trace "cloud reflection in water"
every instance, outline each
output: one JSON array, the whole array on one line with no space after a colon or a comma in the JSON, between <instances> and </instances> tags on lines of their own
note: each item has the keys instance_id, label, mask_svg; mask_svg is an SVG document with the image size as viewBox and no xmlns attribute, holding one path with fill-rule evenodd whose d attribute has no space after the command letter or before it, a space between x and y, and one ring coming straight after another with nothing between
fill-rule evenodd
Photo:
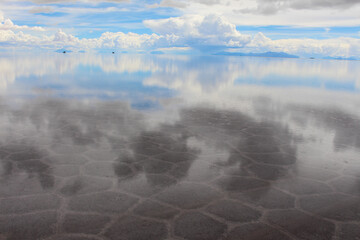
<instances>
[{"instance_id":1,"label":"cloud reflection in water","mask_svg":"<svg viewBox=\"0 0 360 240\"><path fill-rule=\"evenodd\" d=\"M292 215L295 210L295 196L299 198L331 195L337 202L344 198L339 192L351 195L351 201L360 195L359 189L360 119L360 97L358 91L358 62L348 62L277 59L128 55L113 56L95 55L74 55L41 56L31 61L30 57L0 57L7 67L0 79L3 83L0 104L0 179L0 200L21 195L26 200L28 195L56 197L69 204L61 208L56 204L48 208L58 211L105 214L134 214L125 211L133 206L137 214L145 214L141 204L154 205L163 209L171 208L163 218L170 218L185 209L195 209L216 215L220 214L216 204L219 199L226 198L221 204L238 201L256 208L273 209L289 209L286 214ZM17 231L0 224L13 239L26 238L31 231ZM317 212L321 216L342 218L331 212ZM53 234L36 232L34 238ZM305 204L300 206L304 210L314 207ZM269 79L283 79L270 85ZM46 201L47 197L40 197L38 202ZM276 213L268 216L276 220ZM322 84L313 84L312 78Z\"/></svg>"}]
</instances>

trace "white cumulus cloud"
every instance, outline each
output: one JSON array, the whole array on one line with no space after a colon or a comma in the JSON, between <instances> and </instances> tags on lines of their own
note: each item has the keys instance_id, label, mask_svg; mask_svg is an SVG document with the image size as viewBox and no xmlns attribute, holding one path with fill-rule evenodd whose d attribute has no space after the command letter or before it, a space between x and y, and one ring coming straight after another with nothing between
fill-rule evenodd
<instances>
[{"instance_id":1,"label":"white cumulus cloud","mask_svg":"<svg viewBox=\"0 0 360 240\"><path fill-rule=\"evenodd\" d=\"M143 24L153 30L154 34L144 34L116 32L106 32L97 38L79 38L73 35L60 30L53 34L48 33L43 35L33 34L32 31L24 32L20 30L39 30L38 27L19 26L14 24L10 19L6 19L0 14L0 46L7 48L8 46L22 48L40 48L53 49L66 48L70 50L110 49L137 50L148 50L174 48L199 49L208 53L213 53L227 48L232 51L245 52L265 52L269 51L278 52L284 52L301 56L317 56L348 57L360 55L360 39L356 38L316 39L285 39L273 40L260 33L253 36L241 33L237 30L235 25L228 21L224 17L217 15L209 15L205 16L195 15L186 15L179 17L157 20L145 20Z\"/></svg>"},{"instance_id":2,"label":"white cumulus cloud","mask_svg":"<svg viewBox=\"0 0 360 240\"><path fill-rule=\"evenodd\" d=\"M45 29L41 27L35 26L36 27L31 27L24 25L18 26L20 25L16 25L9 19L8 18L6 19L2 16L0 14L0 30L23 30L40 31L45 31Z\"/></svg>"},{"instance_id":3,"label":"white cumulus cloud","mask_svg":"<svg viewBox=\"0 0 360 240\"><path fill-rule=\"evenodd\" d=\"M235 46L240 47L245 45L250 42L250 36L242 34L236 30L236 26L220 16L216 15L201 16L197 15L184 15L186 16L157 20L145 20L144 24L158 34L167 35L172 34L178 36L182 40L184 44L191 46Z\"/></svg>"},{"instance_id":4,"label":"white cumulus cloud","mask_svg":"<svg viewBox=\"0 0 360 240\"><path fill-rule=\"evenodd\" d=\"M308 56L311 55L327 56L338 57L348 57L355 56L360 54L360 39L352 38L347 38L325 39L320 40L316 39L285 39L273 40L267 37L263 33L259 33L254 36L251 42L247 46L248 51L255 51L259 52L270 51L279 52L279 51L293 54L304 55Z\"/></svg>"}]
</instances>

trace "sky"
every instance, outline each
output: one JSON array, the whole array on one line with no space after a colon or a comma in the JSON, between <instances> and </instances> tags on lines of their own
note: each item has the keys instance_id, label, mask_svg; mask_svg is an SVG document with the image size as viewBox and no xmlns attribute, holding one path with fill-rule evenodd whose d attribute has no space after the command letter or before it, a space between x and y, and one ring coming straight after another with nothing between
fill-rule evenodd
<instances>
[{"instance_id":1,"label":"sky","mask_svg":"<svg viewBox=\"0 0 360 240\"><path fill-rule=\"evenodd\" d=\"M49 50L65 49L75 51L113 51L167 53L192 53L241 52L284 52L304 57L360 57L360 0L169 0L23 0L0 0L0 51Z\"/></svg>"}]
</instances>

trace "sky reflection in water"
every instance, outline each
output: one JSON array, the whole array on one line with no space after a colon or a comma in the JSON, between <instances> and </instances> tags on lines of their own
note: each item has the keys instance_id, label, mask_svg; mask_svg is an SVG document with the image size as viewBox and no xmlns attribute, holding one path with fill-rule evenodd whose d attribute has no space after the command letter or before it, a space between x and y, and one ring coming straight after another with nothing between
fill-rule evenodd
<instances>
[{"instance_id":1,"label":"sky reflection in water","mask_svg":"<svg viewBox=\"0 0 360 240\"><path fill-rule=\"evenodd\" d=\"M53 193L67 199L69 205L54 204L48 208L63 213L55 219L49 214L47 224L61 224L67 209L80 212L122 213L131 206L137 205L137 198L145 197L174 206L173 216L183 209L198 208L224 196L266 208L294 208L294 195L302 200L309 194L330 194L335 200L342 201L343 193L356 197L360 196L360 77L360 62L292 59L128 55L52 54L36 56L1 55L0 60L0 142L1 172L0 198ZM0 224L14 239L31 234L35 237L50 235L54 232L40 232L36 229L17 231ZM341 221L347 218L329 211L316 213L320 216ZM95 203L115 196L123 203L100 206ZM110 238L117 234L115 228L101 233ZM305 211L312 211L312 206L305 205L300 208ZM216 207L205 210L218 215ZM333 235L333 230L329 224L326 234ZM48 197L40 197L38 202L48 201ZM0 207L0 215L7 211ZM285 229L292 234L292 228Z\"/></svg>"}]
</instances>

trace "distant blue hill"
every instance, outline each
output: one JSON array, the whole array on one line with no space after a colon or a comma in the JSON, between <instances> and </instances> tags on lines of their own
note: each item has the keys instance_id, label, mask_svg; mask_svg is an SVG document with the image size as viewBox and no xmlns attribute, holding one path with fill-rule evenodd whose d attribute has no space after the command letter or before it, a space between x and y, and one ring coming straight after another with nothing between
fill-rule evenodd
<instances>
[{"instance_id":1,"label":"distant blue hill","mask_svg":"<svg viewBox=\"0 0 360 240\"><path fill-rule=\"evenodd\" d=\"M160 55L165 53L162 51L152 51L150 52L151 54Z\"/></svg>"},{"instance_id":2,"label":"distant blue hill","mask_svg":"<svg viewBox=\"0 0 360 240\"><path fill-rule=\"evenodd\" d=\"M274 52L256 53L246 53L228 52L221 52L213 54L215 55L232 56L244 56L261 57L274 57L281 58L299 58L299 56L288 54L284 52Z\"/></svg>"},{"instance_id":3,"label":"distant blue hill","mask_svg":"<svg viewBox=\"0 0 360 240\"><path fill-rule=\"evenodd\" d=\"M59 50L54 51L58 53L63 53L65 51L67 53L73 52L71 50L61 49L57 49Z\"/></svg>"},{"instance_id":4,"label":"distant blue hill","mask_svg":"<svg viewBox=\"0 0 360 240\"><path fill-rule=\"evenodd\" d=\"M344 57L324 57L323 59L338 60L360 60L354 57L342 58Z\"/></svg>"}]
</instances>

